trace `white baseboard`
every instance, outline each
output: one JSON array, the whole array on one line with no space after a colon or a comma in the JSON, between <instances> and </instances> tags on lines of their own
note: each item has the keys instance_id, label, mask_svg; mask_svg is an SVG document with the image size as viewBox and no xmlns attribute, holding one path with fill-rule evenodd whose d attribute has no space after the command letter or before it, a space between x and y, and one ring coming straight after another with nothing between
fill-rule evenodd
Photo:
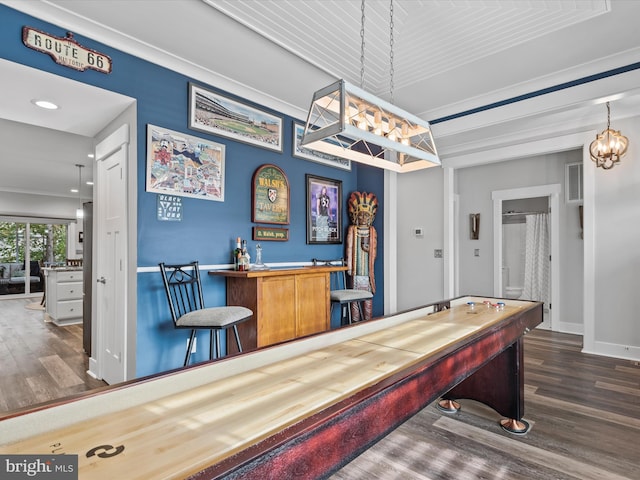
<instances>
[{"instance_id":1,"label":"white baseboard","mask_svg":"<svg viewBox=\"0 0 640 480\"><path fill-rule=\"evenodd\" d=\"M556 327L552 330L564 333L580 335L584 334L584 324L565 322L557 322Z\"/></svg>"},{"instance_id":2,"label":"white baseboard","mask_svg":"<svg viewBox=\"0 0 640 480\"><path fill-rule=\"evenodd\" d=\"M87 372L90 376L96 379L101 380L97 372L98 372L98 365L96 360L92 357L90 357L89 360L89 369Z\"/></svg>"},{"instance_id":3,"label":"white baseboard","mask_svg":"<svg viewBox=\"0 0 640 480\"><path fill-rule=\"evenodd\" d=\"M594 344L594 351L589 351L583 348L582 352L585 353L593 354L634 361L640 361L640 347L634 346L628 346L596 341Z\"/></svg>"}]
</instances>

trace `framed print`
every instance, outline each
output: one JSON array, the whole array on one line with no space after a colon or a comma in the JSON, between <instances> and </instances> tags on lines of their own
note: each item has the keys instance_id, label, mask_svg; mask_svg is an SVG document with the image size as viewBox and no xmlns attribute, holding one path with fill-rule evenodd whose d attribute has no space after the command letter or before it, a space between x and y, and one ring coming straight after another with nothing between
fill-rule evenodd
<instances>
[{"instance_id":1,"label":"framed print","mask_svg":"<svg viewBox=\"0 0 640 480\"><path fill-rule=\"evenodd\" d=\"M189 128L196 130L221 136L271 150L282 152L283 137L282 126L283 121L281 117L265 112L196 85L189 82Z\"/></svg>"},{"instance_id":2,"label":"framed print","mask_svg":"<svg viewBox=\"0 0 640 480\"><path fill-rule=\"evenodd\" d=\"M329 244L342 243L342 181L306 174L307 239L307 244Z\"/></svg>"},{"instance_id":3,"label":"framed print","mask_svg":"<svg viewBox=\"0 0 640 480\"><path fill-rule=\"evenodd\" d=\"M304 159L346 170L351 170L351 160L331 155L304 147L300 145L304 130L304 125L293 120L293 144L292 155L295 157Z\"/></svg>"},{"instance_id":4,"label":"framed print","mask_svg":"<svg viewBox=\"0 0 640 480\"><path fill-rule=\"evenodd\" d=\"M146 191L153 193L175 195L217 201L224 201L225 159L225 145L148 124L147 129L147 162Z\"/></svg>"},{"instance_id":5,"label":"framed print","mask_svg":"<svg viewBox=\"0 0 640 480\"><path fill-rule=\"evenodd\" d=\"M289 184L288 180L284 172L277 165L266 164L259 167L254 173L252 180L252 221L256 223L283 224L290 224Z\"/></svg>"}]
</instances>

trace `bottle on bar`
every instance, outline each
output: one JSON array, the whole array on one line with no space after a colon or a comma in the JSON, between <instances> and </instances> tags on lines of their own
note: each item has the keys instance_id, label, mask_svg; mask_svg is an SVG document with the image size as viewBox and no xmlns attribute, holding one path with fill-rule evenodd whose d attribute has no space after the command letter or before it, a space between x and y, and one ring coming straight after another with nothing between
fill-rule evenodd
<instances>
[{"instance_id":1,"label":"bottle on bar","mask_svg":"<svg viewBox=\"0 0 640 480\"><path fill-rule=\"evenodd\" d=\"M242 243L241 253L239 258L238 265L238 270L241 271L248 271L250 266L250 259L246 245L246 240L243 240Z\"/></svg>"},{"instance_id":2,"label":"bottle on bar","mask_svg":"<svg viewBox=\"0 0 640 480\"><path fill-rule=\"evenodd\" d=\"M236 242L236 247L233 251L232 253L234 266L234 270L237 271L239 270L239 260L242 253L241 242L241 237L237 237Z\"/></svg>"}]
</instances>

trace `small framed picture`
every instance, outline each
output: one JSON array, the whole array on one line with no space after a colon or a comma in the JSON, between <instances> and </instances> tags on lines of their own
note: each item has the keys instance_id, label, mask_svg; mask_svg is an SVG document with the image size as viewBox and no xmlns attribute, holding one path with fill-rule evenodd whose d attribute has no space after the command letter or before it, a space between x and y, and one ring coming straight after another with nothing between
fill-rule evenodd
<instances>
[{"instance_id":1,"label":"small framed picture","mask_svg":"<svg viewBox=\"0 0 640 480\"><path fill-rule=\"evenodd\" d=\"M305 126L293 120L293 144L292 155L295 157L308 160L346 170L351 170L351 160L339 157L321 152L301 146L301 142Z\"/></svg>"},{"instance_id":2,"label":"small framed picture","mask_svg":"<svg viewBox=\"0 0 640 480\"><path fill-rule=\"evenodd\" d=\"M282 152L283 146L282 118L250 106L189 82L189 128L200 131L228 138L271 150Z\"/></svg>"},{"instance_id":3,"label":"small framed picture","mask_svg":"<svg viewBox=\"0 0 640 480\"><path fill-rule=\"evenodd\" d=\"M307 244L337 244L342 243L342 181L306 174L307 238Z\"/></svg>"},{"instance_id":4,"label":"small framed picture","mask_svg":"<svg viewBox=\"0 0 640 480\"><path fill-rule=\"evenodd\" d=\"M156 193L224 202L225 169L225 145L149 124L147 128L147 162L146 191Z\"/></svg>"}]
</instances>

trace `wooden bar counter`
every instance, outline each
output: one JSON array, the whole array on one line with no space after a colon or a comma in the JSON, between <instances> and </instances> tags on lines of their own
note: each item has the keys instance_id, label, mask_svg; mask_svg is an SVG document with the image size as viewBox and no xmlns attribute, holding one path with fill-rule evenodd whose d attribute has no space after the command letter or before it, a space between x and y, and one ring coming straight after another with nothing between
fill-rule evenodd
<instances>
[{"instance_id":1,"label":"wooden bar counter","mask_svg":"<svg viewBox=\"0 0 640 480\"><path fill-rule=\"evenodd\" d=\"M484 298L464 297L377 319L286 343L185 368L121 386L13 414L0 419L0 454L78 454L79 479L141 479L303 479L324 478L424 407L445 394L445 398L470 398L489 404L501 414L517 421L523 416L524 390L522 353L523 335L542 321L542 303L507 300L504 309L479 308L470 313L467 301L483 302ZM475 391L466 387L460 396L454 391L477 376L486 384Z\"/></svg>"},{"instance_id":2,"label":"wooden bar counter","mask_svg":"<svg viewBox=\"0 0 640 480\"><path fill-rule=\"evenodd\" d=\"M279 343L312 334L330 330L330 272L346 270L344 266L311 266L296 268L280 268L244 271L222 270L209 271L210 275L226 277L227 305L240 305L250 309L255 313L251 319L238 325L238 329L244 351L246 351ZM230 333L227 342L230 354L237 352L235 341Z\"/></svg>"}]
</instances>

